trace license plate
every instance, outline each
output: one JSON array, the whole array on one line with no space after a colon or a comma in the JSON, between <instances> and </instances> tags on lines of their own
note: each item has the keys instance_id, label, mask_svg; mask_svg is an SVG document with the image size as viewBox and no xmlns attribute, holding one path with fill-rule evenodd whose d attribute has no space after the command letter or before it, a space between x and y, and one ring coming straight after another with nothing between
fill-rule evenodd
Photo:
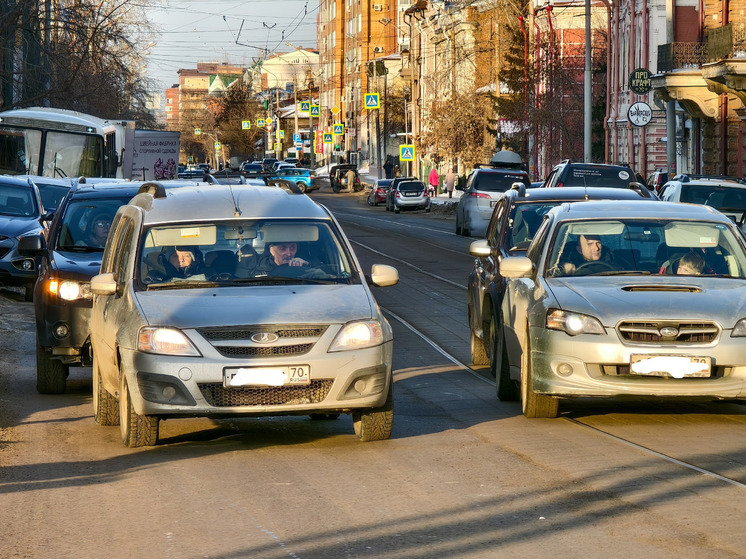
<instances>
[{"instance_id":1,"label":"license plate","mask_svg":"<svg viewBox=\"0 0 746 559\"><path fill-rule=\"evenodd\" d=\"M630 373L634 375L681 378L702 378L711 376L711 357L699 357L671 355L631 354L630 359Z\"/></svg>"},{"instance_id":2,"label":"license plate","mask_svg":"<svg viewBox=\"0 0 746 559\"><path fill-rule=\"evenodd\" d=\"M259 386L310 385L310 366L306 365L292 365L294 366L276 367L254 367L227 369L224 370L224 378L223 383L224 387Z\"/></svg>"},{"instance_id":3,"label":"license plate","mask_svg":"<svg viewBox=\"0 0 746 559\"><path fill-rule=\"evenodd\" d=\"M418 193L414 192L408 192L406 191L403 193L405 197L419 196L418 195Z\"/></svg>"}]
</instances>

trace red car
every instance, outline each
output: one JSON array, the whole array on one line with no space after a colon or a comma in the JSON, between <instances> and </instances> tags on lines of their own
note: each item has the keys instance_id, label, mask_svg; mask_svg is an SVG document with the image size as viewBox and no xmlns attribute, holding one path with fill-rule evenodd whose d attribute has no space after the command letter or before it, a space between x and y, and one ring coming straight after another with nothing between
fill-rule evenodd
<instances>
[{"instance_id":1,"label":"red car","mask_svg":"<svg viewBox=\"0 0 746 559\"><path fill-rule=\"evenodd\" d=\"M370 191L367 200L368 205L372 206L376 206L380 203L386 203L386 197L392 181L391 179L380 179L374 187Z\"/></svg>"}]
</instances>

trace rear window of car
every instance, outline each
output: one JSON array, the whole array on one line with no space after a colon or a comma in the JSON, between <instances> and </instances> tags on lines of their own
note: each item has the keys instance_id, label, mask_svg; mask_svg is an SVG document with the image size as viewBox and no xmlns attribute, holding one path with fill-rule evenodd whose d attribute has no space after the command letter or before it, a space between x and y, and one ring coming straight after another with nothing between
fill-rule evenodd
<instances>
[{"instance_id":1,"label":"rear window of car","mask_svg":"<svg viewBox=\"0 0 746 559\"><path fill-rule=\"evenodd\" d=\"M415 192L424 190L425 186L424 183L417 181L408 181L400 183L398 187L399 191L410 191Z\"/></svg>"},{"instance_id":2,"label":"rear window of car","mask_svg":"<svg viewBox=\"0 0 746 559\"><path fill-rule=\"evenodd\" d=\"M476 190L492 192L505 192L510 189L514 182L521 182L529 188L530 182L526 174L511 172L484 172L479 174L475 177L474 186Z\"/></svg>"},{"instance_id":3,"label":"rear window of car","mask_svg":"<svg viewBox=\"0 0 746 559\"><path fill-rule=\"evenodd\" d=\"M246 164L242 167L244 171L261 171L262 169L262 165L260 164Z\"/></svg>"},{"instance_id":4,"label":"rear window of car","mask_svg":"<svg viewBox=\"0 0 746 559\"><path fill-rule=\"evenodd\" d=\"M630 169L622 167L612 167L578 166L572 165L562 178L560 182L564 187L575 186L598 187L616 187L627 188L630 181L634 181L635 178Z\"/></svg>"},{"instance_id":5,"label":"rear window of car","mask_svg":"<svg viewBox=\"0 0 746 559\"><path fill-rule=\"evenodd\" d=\"M746 209L746 189L736 187L732 188L714 185L682 185L681 194L681 202L700 204L707 205L719 209Z\"/></svg>"}]
</instances>

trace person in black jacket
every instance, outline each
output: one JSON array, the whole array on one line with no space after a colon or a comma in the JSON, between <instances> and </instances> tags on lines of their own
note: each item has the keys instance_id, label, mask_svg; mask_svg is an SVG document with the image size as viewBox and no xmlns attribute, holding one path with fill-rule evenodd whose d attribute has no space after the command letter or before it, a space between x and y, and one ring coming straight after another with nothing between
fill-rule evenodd
<instances>
[{"instance_id":1,"label":"person in black jacket","mask_svg":"<svg viewBox=\"0 0 746 559\"><path fill-rule=\"evenodd\" d=\"M566 274L574 274L587 268L591 273L601 270L616 270L618 267L610 250L603 246L600 236L596 235L580 235L578 242L574 250L567 255L567 259L560 262L560 270Z\"/></svg>"},{"instance_id":2,"label":"person in black jacket","mask_svg":"<svg viewBox=\"0 0 746 559\"><path fill-rule=\"evenodd\" d=\"M168 249L162 254L163 258L162 262L165 269L167 278L185 278L205 273L201 252L197 248L183 246L185 247L172 247Z\"/></svg>"}]
</instances>

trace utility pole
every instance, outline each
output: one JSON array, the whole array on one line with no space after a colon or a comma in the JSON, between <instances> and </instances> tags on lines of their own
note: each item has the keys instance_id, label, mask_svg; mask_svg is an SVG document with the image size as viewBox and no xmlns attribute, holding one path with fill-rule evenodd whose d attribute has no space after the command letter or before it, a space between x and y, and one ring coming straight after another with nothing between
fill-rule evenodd
<instances>
[{"instance_id":1,"label":"utility pole","mask_svg":"<svg viewBox=\"0 0 746 559\"><path fill-rule=\"evenodd\" d=\"M592 124L591 117L592 83L591 60L591 53L592 49L591 42L591 4L590 0L585 0L585 66L584 89L584 162L589 163L592 158Z\"/></svg>"}]
</instances>

